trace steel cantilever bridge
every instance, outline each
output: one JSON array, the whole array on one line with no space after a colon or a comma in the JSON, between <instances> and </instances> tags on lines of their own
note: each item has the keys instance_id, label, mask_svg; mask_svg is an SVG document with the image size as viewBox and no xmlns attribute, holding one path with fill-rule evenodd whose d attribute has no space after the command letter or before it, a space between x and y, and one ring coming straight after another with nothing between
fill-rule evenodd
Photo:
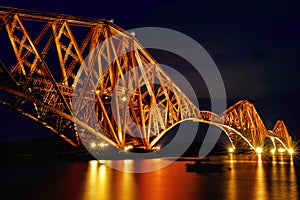
<instances>
[{"instance_id":1,"label":"steel cantilever bridge","mask_svg":"<svg viewBox=\"0 0 300 200\"><path fill-rule=\"evenodd\" d=\"M9 52L14 63L6 64L1 63L0 72L0 103L39 123L72 145L79 147L83 145L84 140L90 137L98 137L110 144L125 150L130 146L151 150L157 148L157 143L166 132L176 125L186 120L191 120L215 125L223 130L231 143L231 152L236 148L248 148L259 151L268 140L272 145L271 151L281 150L292 153L291 140L283 121L278 121L272 130L267 130L253 105L245 100L238 102L220 114L199 110L175 84L152 57L131 34L113 24L112 20L94 19L50 13L45 13L5 7L0 7L0 34L1 48L12 48L0 50ZM87 89L93 95L93 99L82 101L87 96L87 90L79 90L74 94L74 88L82 88L91 87ZM75 78L82 74L99 78L91 79L89 83ZM86 104L82 103L74 104L73 99L94 104L93 110L85 109ZM74 118L74 112L82 112L83 118L79 119ZM92 112L96 113L96 120L92 120ZM118 108L113 114L112 104ZM97 123L99 128L94 128L93 123ZM127 98L126 93L133 94ZM80 138L79 131L84 133ZM73 110L74 106L79 109Z\"/></svg>"}]
</instances>

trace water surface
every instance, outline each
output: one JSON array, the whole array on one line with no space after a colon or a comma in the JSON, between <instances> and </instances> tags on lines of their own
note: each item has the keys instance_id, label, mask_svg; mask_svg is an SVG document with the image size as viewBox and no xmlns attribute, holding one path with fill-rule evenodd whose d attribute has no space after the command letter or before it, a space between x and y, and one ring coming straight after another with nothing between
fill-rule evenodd
<instances>
[{"instance_id":1,"label":"water surface","mask_svg":"<svg viewBox=\"0 0 300 200\"><path fill-rule=\"evenodd\" d=\"M147 200L184 199L192 200L195 199L228 199L232 200L239 199L297 199L299 195L297 177L299 176L296 163L292 159L283 157L265 158L256 155L254 156L246 156L234 158L229 156L223 157L212 157L210 163L223 163L224 167L222 172L199 173L186 171L186 163L194 163L191 161L177 161L166 167L157 171L146 173L128 173L115 170L107 166L105 163L113 163L116 165L122 165L126 168L130 168L136 165L143 167L150 164L164 162L163 159L153 160L141 160L103 161L75 162L68 163L62 162L26 164L18 166L8 167L1 168L1 199L92 199L118 199L122 200L143 199Z\"/></svg>"}]
</instances>

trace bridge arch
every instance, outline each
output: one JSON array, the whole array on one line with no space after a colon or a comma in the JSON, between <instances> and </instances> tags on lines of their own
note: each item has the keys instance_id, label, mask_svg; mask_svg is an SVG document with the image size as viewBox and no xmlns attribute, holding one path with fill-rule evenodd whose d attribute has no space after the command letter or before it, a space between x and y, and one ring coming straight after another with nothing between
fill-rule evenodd
<instances>
[{"instance_id":1,"label":"bridge arch","mask_svg":"<svg viewBox=\"0 0 300 200\"><path fill-rule=\"evenodd\" d=\"M83 128L93 135L102 139L115 146L123 148L127 141L122 130L130 130L123 121L122 127L118 127L110 115L109 107L106 103L111 100L113 88L119 79L126 83L118 86L116 93L117 97L113 101L118 102L121 107L123 102L127 98L124 94L131 83L125 81L125 74L136 66L139 71L131 71L129 77L139 85L138 90L132 91L134 95L131 102L131 115L136 123L142 126L139 130L133 130L142 136L141 145L151 149L159 139L170 129L176 125L188 120L214 125L224 130L233 144L232 135L236 135L246 141L251 148L262 146L263 140L267 137L273 141L283 145L286 150L290 147L290 137L283 121L279 120L271 133L267 131L253 104L245 100L240 101L227 109L220 115L207 111L200 111L182 91L173 83L171 79L151 56L132 35L116 25L110 20L89 19L85 18L47 13L34 12L4 7L0 7L0 31L7 31L6 42L10 44L16 57L15 64L6 68L0 61L0 103L13 109L25 116L39 123L59 136L72 145L78 147L83 146L76 129ZM74 88L79 87L85 88L88 84L83 81L75 81L77 74L101 77L103 78L95 80L93 79L88 83L94 86L82 92L82 97L77 97L83 99L90 95L89 102L98 103L96 109L101 110L98 121L92 121L93 106L85 111L83 120L73 117L74 112L72 99L74 95ZM158 98L158 103L165 111L164 115L156 115L151 113L151 105L144 102L148 98ZM26 22L41 23L42 27L40 32L31 34ZM146 81L145 77L158 78L162 86L157 88ZM73 30L85 29L83 40L77 40ZM56 55L57 65L49 66L49 55ZM100 121L105 135L99 133L99 129L91 127ZM90 51L107 38L111 38L95 51ZM149 128L144 125L155 118L153 128ZM98 68L91 73L87 70L95 64ZM107 64L108 68L103 71L102 60ZM78 105L80 112L87 105ZM155 135L155 139L150 142L149 138L150 135ZM92 54L85 62L84 57L90 53ZM125 53L118 57L118 51ZM122 36L113 38L109 36L118 35ZM91 120L93 125L88 125ZM147 69L142 67L148 65ZM81 127L76 126L77 122ZM119 116L118 120L122 121ZM133 116L137 114L141 116Z\"/></svg>"}]
</instances>

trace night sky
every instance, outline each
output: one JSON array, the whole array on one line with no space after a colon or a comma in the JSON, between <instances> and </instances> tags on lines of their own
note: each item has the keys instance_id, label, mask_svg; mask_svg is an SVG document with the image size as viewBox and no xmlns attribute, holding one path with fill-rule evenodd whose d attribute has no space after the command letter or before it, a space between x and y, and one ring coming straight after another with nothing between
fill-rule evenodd
<instances>
[{"instance_id":1,"label":"night sky","mask_svg":"<svg viewBox=\"0 0 300 200\"><path fill-rule=\"evenodd\" d=\"M296 139L300 139L300 104L299 100L300 96L299 72L300 60L299 54L300 40L300 13L297 1L240 1L236 2L230 1L194 1L190 0L142 1L69 1L53 0L49 1L17 0L1 0L0 5L49 12L53 12L95 18L113 19L116 24L125 29L129 29L148 26L170 28L181 32L191 37L204 47L214 60L220 71L225 84L229 105L241 99L247 99L253 102L268 129L272 129L277 119L283 119L291 135ZM0 132L1 131L0 141L9 141L41 137L48 134L44 129L37 126L29 120L23 118L1 106L0 111L6 115L1 114ZM184 73L189 76L193 86L197 85L197 81L192 72L187 69ZM201 87L195 91L201 99ZM165 60L169 58L159 58ZM203 93L203 98L207 97Z\"/></svg>"}]
</instances>

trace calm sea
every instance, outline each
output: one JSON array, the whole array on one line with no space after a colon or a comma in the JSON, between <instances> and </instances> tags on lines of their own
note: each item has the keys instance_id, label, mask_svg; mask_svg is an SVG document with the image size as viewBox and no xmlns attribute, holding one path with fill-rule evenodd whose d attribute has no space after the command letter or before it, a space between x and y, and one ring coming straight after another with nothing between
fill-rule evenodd
<instances>
[{"instance_id":1,"label":"calm sea","mask_svg":"<svg viewBox=\"0 0 300 200\"><path fill-rule=\"evenodd\" d=\"M1 172L0 199L49 199L53 200L60 199L85 199L90 200L95 199L132 200L136 199L155 200L165 200L184 199L188 200L199 199L217 199L244 200L249 199L253 200L262 199L282 200L289 199L298 199L299 195L299 168L297 163L288 157L278 157L262 158L256 155L250 156L231 157L229 156L221 157L212 157L209 162L211 163L224 164L221 172L188 172L186 169L186 163L193 163L193 161L176 161L166 167L156 171L145 173L129 173L118 171L107 166L108 163L117 165L121 165L128 169L136 165L148 167L152 163L160 164L164 162L164 159L147 160L97 161L95 160L87 162L62 162L26 164L9 167L1 167Z\"/></svg>"}]
</instances>

